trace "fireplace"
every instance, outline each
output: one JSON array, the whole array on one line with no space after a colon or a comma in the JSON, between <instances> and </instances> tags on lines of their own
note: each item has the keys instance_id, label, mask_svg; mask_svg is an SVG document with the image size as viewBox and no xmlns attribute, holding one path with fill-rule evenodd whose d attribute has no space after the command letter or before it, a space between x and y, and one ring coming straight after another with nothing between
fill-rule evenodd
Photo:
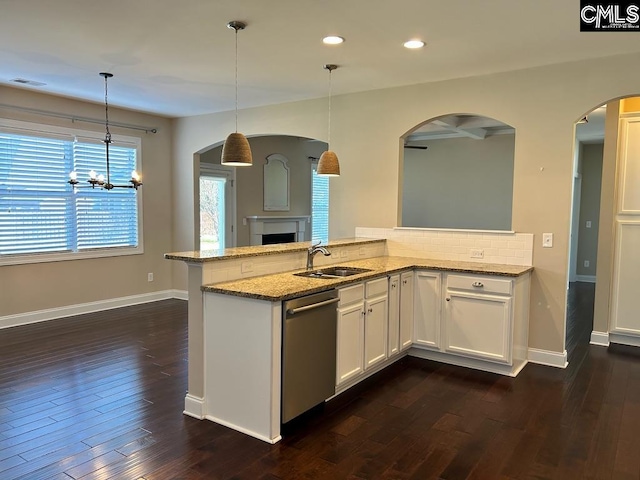
<instances>
[{"instance_id":1,"label":"fireplace","mask_svg":"<svg viewBox=\"0 0 640 480\"><path fill-rule=\"evenodd\" d=\"M289 233L284 233L262 234L262 245L267 245L283 243L290 243L296 241L296 233L293 232Z\"/></svg>"},{"instance_id":2,"label":"fireplace","mask_svg":"<svg viewBox=\"0 0 640 480\"><path fill-rule=\"evenodd\" d=\"M306 224L310 222L310 216L250 216L245 218L249 224L250 240L250 245L267 245L272 244L305 241Z\"/></svg>"}]
</instances>

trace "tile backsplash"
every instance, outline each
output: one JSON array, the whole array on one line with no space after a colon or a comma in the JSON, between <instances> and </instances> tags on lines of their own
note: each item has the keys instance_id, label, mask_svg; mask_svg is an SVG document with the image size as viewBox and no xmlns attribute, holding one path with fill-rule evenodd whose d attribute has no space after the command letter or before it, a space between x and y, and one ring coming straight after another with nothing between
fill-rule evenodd
<instances>
[{"instance_id":1,"label":"tile backsplash","mask_svg":"<svg viewBox=\"0 0 640 480\"><path fill-rule=\"evenodd\" d=\"M307 253L303 251L250 257L235 259L228 259L203 263L203 283L208 284L235 280L301 269L305 269ZM317 267L349 261L376 257L385 255L385 242L376 242L360 245L343 245L329 246L331 255L326 257L320 254L316 255L314 259L314 266Z\"/></svg>"},{"instance_id":2,"label":"tile backsplash","mask_svg":"<svg viewBox=\"0 0 640 480\"><path fill-rule=\"evenodd\" d=\"M412 257L501 264L531 266L533 254L533 234L525 233L476 231L437 229L405 228L377 228L357 227L355 231L355 237L376 238L387 238L385 254L395 256Z\"/></svg>"}]
</instances>

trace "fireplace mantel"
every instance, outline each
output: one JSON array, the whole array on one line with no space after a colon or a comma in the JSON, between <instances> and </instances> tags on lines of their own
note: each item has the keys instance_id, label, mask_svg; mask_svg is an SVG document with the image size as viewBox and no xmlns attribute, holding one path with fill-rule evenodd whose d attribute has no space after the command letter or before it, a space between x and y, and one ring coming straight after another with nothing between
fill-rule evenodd
<instances>
[{"instance_id":1,"label":"fireplace mantel","mask_svg":"<svg viewBox=\"0 0 640 480\"><path fill-rule=\"evenodd\" d=\"M249 225L250 241L250 245L262 245L262 236L267 234L296 233L295 241L305 241L306 224L310 222L310 216L247 216L246 219Z\"/></svg>"}]
</instances>

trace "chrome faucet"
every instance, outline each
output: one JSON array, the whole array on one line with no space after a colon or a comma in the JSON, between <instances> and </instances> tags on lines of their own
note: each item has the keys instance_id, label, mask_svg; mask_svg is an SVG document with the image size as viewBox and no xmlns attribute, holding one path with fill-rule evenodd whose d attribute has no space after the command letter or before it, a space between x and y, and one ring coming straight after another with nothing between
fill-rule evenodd
<instances>
[{"instance_id":1,"label":"chrome faucet","mask_svg":"<svg viewBox=\"0 0 640 480\"><path fill-rule=\"evenodd\" d=\"M325 256L330 256L331 254L329 250L325 246L321 246L319 242L318 244L312 246L308 248L306 270L313 270L313 261L314 257L317 253L321 253Z\"/></svg>"}]
</instances>

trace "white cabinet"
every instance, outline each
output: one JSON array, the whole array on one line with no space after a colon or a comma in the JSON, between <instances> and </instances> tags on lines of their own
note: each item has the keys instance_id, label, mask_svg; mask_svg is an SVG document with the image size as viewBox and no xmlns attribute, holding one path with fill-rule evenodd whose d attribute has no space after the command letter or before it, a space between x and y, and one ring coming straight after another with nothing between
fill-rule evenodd
<instances>
[{"instance_id":1,"label":"white cabinet","mask_svg":"<svg viewBox=\"0 0 640 480\"><path fill-rule=\"evenodd\" d=\"M337 373L336 384L339 385L363 373L364 369L364 322L365 310L364 301L364 284L359 284L340 289L339 294L340 299L337 320Z\"/></svg>"},{"instance_id":2,"label":"white cabinet","mask_svg":"<svg viewBox=\"0 0 640 480\"><path fill-rule=\"evenodd\" d=\"M506 363L511 363L511 299L507 297L447 290L445 313L445 340L444 351Z\"/></svg>"},{"instance_id":3,"label":"white cabinet","mask_svg":"<svg viewBox=\"0 0 640 480\"><path fill-rule=\"evenodd\" d=\"M400 350L407 349L412 346L414 325L414 271L409 271L401 274L400 279L400 308L399 315L400 331L399 336Z\"/></svg>"},{"instance_id":4,"label":"white cabinet","mask_svg":"<svg viewBox=\"0 0 640 480\"><path fill-rule=\"evenodd\" d=\"M419 346L428 348L439 349L441 344L440 332L441 326L441 274L437 272L418 270L415 274L414 305L413 343Z\"/></svg>"},{"instance_id":5,"label":"white cabinet","mask_svg":"<svg viewBox=\"0 0 640 480\"><path fill-rule=\"evenodd\" d=\"M337 367L336 384L339 386L363 374L365 370L377 365L387 359L388 327L388 277L384 277L363 283L340 289L339 294L340 300L338 309L337 348Z\"/></svg>"},{"instance_id":6,"label":"white cabinet","mask_svg":"<svg viewBox=\"0 0 640 480\"><path fill-rule=\"evenodd\" d=\"M365 370L383 361L387 358L388 327L388 300L387 291L388 281L386 277L376 280L370 281L366 283L365 312L365 338L364 342L365 346Z\"/></svg>"},{"instance_id":7,"label":"white cabinet","mask_svg":"<svg viewBox=\"0 0 640 480\"><path fill-rule=\"evenodd\" d=\"M400 304L401 300L400 291L400 275L391 275L389 279L388 304L389 302L388 325L388 356L390 357L399 353L400 351Z\"/></svg>"}]
</instances>

